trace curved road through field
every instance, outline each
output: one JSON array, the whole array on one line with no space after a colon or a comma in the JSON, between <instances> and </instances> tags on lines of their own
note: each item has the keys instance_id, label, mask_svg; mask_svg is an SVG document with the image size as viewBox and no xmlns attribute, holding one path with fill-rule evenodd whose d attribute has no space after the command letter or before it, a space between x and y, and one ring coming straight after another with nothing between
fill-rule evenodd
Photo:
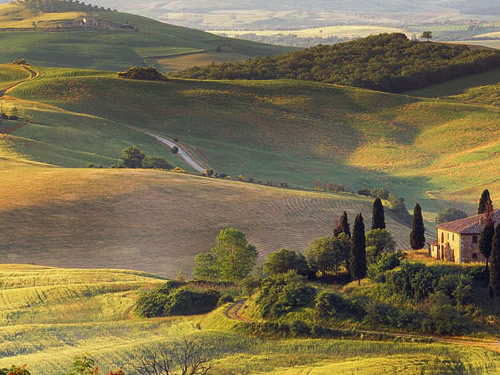
<instances>
[{"instance_id":1,"label":"curved road through field","mask_svg":"<svg viewBox=\"0 0 500 375\"><path fill-rule=\"evenodd\" d=\"M171 148L177 147L179 151L178 154L187 164L197 171L201 173L205 168L192 158L183 147L173 141L169 139L149 132L143 131L143 133L151 136L155 138L160 142L166 145Z\"/></svg>"},{"instance_id":2,"label":"curved road through field","mask_svg":"<svg viewBox=\"0 0 500 375\"><path fill-rule=\"evenodd\" d=\"M39 73L35 70L32 68L25 65L22 65L22 69L23 68L30 73L29 77L23 80L17 82L9 87L6 88L2 90L0 90L0 97L3 97L7 92L7 91L11 90L20 85L26 82L34 79L38 77Z\"/></svg>"}]
</instances>

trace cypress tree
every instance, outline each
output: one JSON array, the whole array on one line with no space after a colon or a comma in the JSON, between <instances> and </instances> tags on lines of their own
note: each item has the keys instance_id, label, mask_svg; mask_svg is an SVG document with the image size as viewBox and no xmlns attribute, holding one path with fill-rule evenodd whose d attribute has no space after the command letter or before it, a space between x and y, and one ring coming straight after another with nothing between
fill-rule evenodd
<instances>
[{"instance_id":1,"label":"cypress tree","mask_svg":"<svg viewBox=\"0 0 500 375\"><path fill-rule=\"evenodd\" d=\"M384 208L382 202L380 198L376 198L373 205L372 225L371 229L373 230L378 229L386 229Z\"/></svg>"},{"instance_id":2,"label":"cypress tree","mask_svg":"<svg viewBox=\"0 0 500 375\"><path fill-rule=\"evenodd\" d=\"M490 287L493 291L496 296L500 296L500 223L495 229L493 238L492 243L491 253L490 276Z\"/></svg>"},{"instance_id":3,"label":"cypress tree","mask_svg":"<svg viewBox=\"0 0 500 375\"><path fill-rule=\"evenodd\" d=\"M366 276L367 271L366 248L365 228L363 219L362 214L359 214L355 220L353 231L352 240L350 268L351 268L351 275L353 278L358 280L358 285L360 285L360 280Z\"/></svg>"},{"instance_id":4,"label":"cypress tree","mask_svg":"<svg viewBox=\"0 0 500 375\"><path fill-rule=\"evenodd\" d=\"M346 234L350 239L351 236L350 225L348 221L348 216L346 211L344 211L343 216L342 214L341 221L342 233Z\"/></svg>"},{"instance_id":5,"label":"cypress tree","mask_svg":"<svg viewBox=\"0 0 500 375\"><path fill-rule=\"evenodd\" d=\"M495 229L494 222L491 216L487 216L486 220L486 224L481 234L479 242L479 249L481 253L486 259L486 272L488 272L488 267L489 259L492 250L493 238L495 234Z\"/></svg>"},{"instance_id":6,"label":"cypress tree","mask_svg":"<svg viewBox=\"0 0 500 375\"><path fill-rule=\"evenodd\" d=\"M410 236L410 242L411 246L414 250L423 248L425 244L425 229L422 215L421 206L417 203L414 210L412 224L412 230Z\"/></svg>"},{"instance_id":7,"label":"cypress tree","mask_svg":"<svg viewBox=\"0 0 500 375\"><path fill-rule=\"evenodd\" d=\"M481 196L478 209L478 215L483 214L489 211L493 211L493 205L488 188L484 190Z\"/></svg>"},{"instance_id":8,"label":"cypress tree","mask_svg":"<svg viewBox=\"0 0 500 375\"><path fill-rule=\"evenodd\" d=\"M333 233L333 237L337 237L342 233L346 234L349 238L351 237L350 226L348 220L347 212L344 211L342 215L336 223L334 227Z\"/></svg>"}]
</instances>

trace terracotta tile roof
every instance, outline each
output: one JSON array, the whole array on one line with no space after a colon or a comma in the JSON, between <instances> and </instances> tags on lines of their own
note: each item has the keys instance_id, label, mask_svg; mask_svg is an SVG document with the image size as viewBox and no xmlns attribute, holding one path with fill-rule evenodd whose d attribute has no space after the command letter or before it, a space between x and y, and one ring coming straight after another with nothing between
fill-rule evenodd
<instances>
[{"instance_id":1,"label":"terracotta tile roof","mask_svg":"<svg viewBox=\"0 0 500 375\"><path fill-rule=\"evenodd\" d=\"M436 228L443 230L452 232L460 234L480 234L484 228L486 219L484 214L480 215L477 215L462 219L447 223L440 224ZM500 224L500 210L497 210L493 215L493 217L495 224Z\"/></svg>"}]
</instances>

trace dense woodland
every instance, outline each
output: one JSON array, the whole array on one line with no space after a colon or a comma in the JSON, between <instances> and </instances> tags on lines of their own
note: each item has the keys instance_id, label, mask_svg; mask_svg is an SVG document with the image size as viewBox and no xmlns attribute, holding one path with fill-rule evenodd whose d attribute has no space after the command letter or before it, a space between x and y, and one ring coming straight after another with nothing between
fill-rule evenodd
<instances>
[{"instance_id":1,"label":"dense woodland","mask_svg":"<svg viewBox=\"0 0 500 375\"><path fill-rule=\"evenodd\" d=\"M322 45L272 58L266 57L255 58L239 63L213 65L206 67L194 67L176 74L180 77L202 79L246 79L257 80L280 79L293 79L332 83L390 92L401 92L424 87L468 74L484 72L500 65L500 52L491 50L474 50L464 46L453 46L435 43L411 41L403 34L396 33L379 35L331 46Z\"/></svg>"}]
</instances>

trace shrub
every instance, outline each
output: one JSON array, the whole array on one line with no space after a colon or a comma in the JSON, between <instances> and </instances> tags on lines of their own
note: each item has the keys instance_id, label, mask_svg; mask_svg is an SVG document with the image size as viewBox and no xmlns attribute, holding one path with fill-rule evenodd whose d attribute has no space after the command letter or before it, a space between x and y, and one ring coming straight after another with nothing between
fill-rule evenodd
<instances>
[{"instance_id":1,"label":"shrub","mask_svg":"<svg viewBox=\"0 0 500 375\"><path fill-rule=\"evenodd\" d=\"M29 371L27 370L27 366L25 365L20 367L16 366L12 366L10 369L6 368L0 368L0 375L31 375Z\"/></svg>"},{"instance_id":2,"label":"shrub","mask_svg":"<svg viewBox=\"0 0 500 375\"><path fill-rule=\"evenodd\" d=\"M177 154L178 154L179 150L180 149L176 146L175 146L173 147L172 147L171 151L174 155Z\"/></svg>"},{"instance_id":3,"label":"shrub","mask_svg":"<svg viewBox=\"0 0 500 375\"><path fill-rule=\"evenodd\" d=\"M386 272L394 269L402 263L400 261L401 253L384 253L379 257L375 263L369 265L368 270L368 277L375 281L385 281L385 278L383 276Z\"/></svg>"},{"instance_id":4,"label":"shrub","mask_svg":"<svg viewBox=\"0 0 500 375\"><path fill-rule=\"evenodd\" d=\"M290 326L290 330L291 334L295 337L306 337L310 335L311 331L308 325L304 322L300 320L294 320Z\"/></svg>"},{"instance_id":5,"label":"shrub","mask_svg":"<svg viewBox=\"0 0 500 375\"><path fill-rule=\"evenodd\" d=\"M127 168L142 168L142 163L145 157L145 154L141 152L137 146L131 146L127 147L122 150L122 155L123 165Z\"/></svg>"},{"instance_id":6,"label":"shrub","mask_svg":"<svg viewBox=\"0 0 500 375\"><path fill-rule=\"evenodd\" d=\"M314 288L310 287L305 284L305 278L297 274L296 271L290 271L285 274L278 274L267 278L263 280L259 295L256 299L258 310L263 318L269 317L272 318L277 318L297 308L309 305L314 299L316 293Z\"/></svg>"},{"instance_id":7,"label":"shrub","mask_svg":"<svg viewBox=\"0 0 500 375\"><path fill-rule=\"evenodd\" d=\"M223 294L219 299L217 303L217 306L221 306L226 304L229 303L234 302L234 298L230 295L226 294Z\"/></svg>"},{"instance_id":8,"label":"shrub","mask_svg":"<svg viewBox=\"0 0 500 375\"><path fill-rule=\"evenodd\" d=\"M213 290L203 291L185 288L181 288L173 291L169 296L169 300L165 310L165 315L188 315L201 314L209 312L216 308L220 296L219 292Z\"/></svg>"},{"instance_id":9,"label":"shrub","mask_svg":"<svg viewBox=\"0 0 500 375\"><path fill-rule=\"evenodd\" d=\"M142 167L146 169L172 169L172 167L165 159L158 157L154 157L146 156L143 161L142 163Z\"/></svg>"},{"instance_id":10,"label":"shrub","mask_svg":"<svg viewBox=\"0 0 500 375\"><path fill-rule=\"evenodd\" d=\"M175 289L179 288L182 284L174 281L172 281L154 290L149 291L140 296L136 305L135 311L139 316L147 318L163 316L165 311L165 308L169 302L169 294Z\"/></svg>"},{"instance_id":11,"label":"shrub","mask_svg":"<svg viewBox=\"0 0 500 375\"><path fill-rule=\"evenodd\" d=\"M327 291L323 291L317 295L315 301L315 312L317 316L321 318L325 318L332 317L339 313L348 313L352 312L351 306L349 302L345 300L342 296L332 292Z\"/></svg>"}]
</instances>

